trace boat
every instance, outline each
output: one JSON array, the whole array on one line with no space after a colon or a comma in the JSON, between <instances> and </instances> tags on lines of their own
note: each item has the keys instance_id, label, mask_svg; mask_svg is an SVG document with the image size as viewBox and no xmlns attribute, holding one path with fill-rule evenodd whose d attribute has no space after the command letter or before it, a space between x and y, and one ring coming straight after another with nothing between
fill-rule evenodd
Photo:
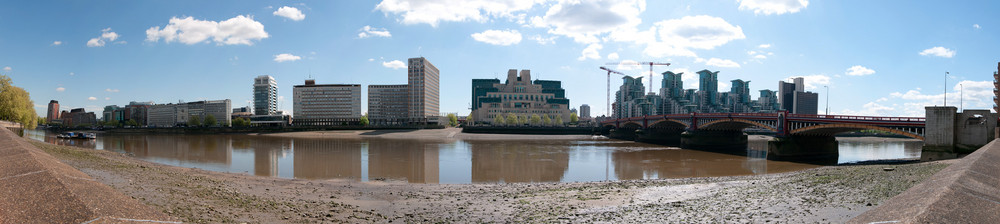
<instances>
[{"instance_id":1,"label":"boat","mask_svg":"<svg viewBox=\"0 0 1000 224\"><path fill-rule=\"evenodd\" d=\"M68 139L96 139L96 134L92 133L76 132L65 132L65 133L58 135L57 134L57 138Z\"/></svg>"}]
</instances>

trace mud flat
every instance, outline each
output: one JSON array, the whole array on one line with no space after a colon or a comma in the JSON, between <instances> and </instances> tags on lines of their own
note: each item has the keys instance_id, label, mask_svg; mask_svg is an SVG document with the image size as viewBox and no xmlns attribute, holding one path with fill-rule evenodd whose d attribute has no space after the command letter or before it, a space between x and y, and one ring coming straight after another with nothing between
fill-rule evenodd
<instances>
[{"instance_id":1,"label":"mud flat","mask_svg":"<svg viewBox=\"0 0 1000 224\"><path fill-rule=\"evenodd\" d=\"M97 180L171 216L193 223L241 222L254 223L326 222L333 223L400 222L634 222L794 222L842 223L876 206L955 162L951 160L922 163L887 165L832 166L787 173L748 176L575 183L455 184L412 184L396 181L359 182L344 180L309 180L254 176L246 174L216 172L156 164L113 152L54 145L32 140L35 145L64 162L88 174ZM442 135L454 137L462 135L445 129L426 133L438 139ZM329 137L330 132L315 132L301 137ZM332 135L364 136L358 133Z\"/></svg>"}]
</instances>

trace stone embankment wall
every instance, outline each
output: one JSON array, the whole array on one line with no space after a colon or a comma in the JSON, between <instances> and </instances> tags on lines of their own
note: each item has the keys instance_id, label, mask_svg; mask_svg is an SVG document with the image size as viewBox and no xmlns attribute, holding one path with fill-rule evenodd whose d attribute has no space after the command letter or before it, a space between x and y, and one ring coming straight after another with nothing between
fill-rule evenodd
<instances>
[{"instance_id":1,"label":"stone embankment wall","mask_svg":"<svg viewBox=\"0 0 1000 224\"><path fill-rule=\"evenodd\" d=\"M852 219L850 223L996 223L1000 218L1000 141L995 140L946 168L928 179L887 201L878 207Z\"/></svg>"},{"instance_id":2,"label":"stone embankment wall","mask_svg":"<svg viewBox=\"0 0 1000 224\"><path fill-rule=\"evenodd\" d=\"M174 219L139 202L95 180L85 173L63 163L6 129L0 128L0 223L112 223L135 222L176 223Z\"/></svg>"}]
</instances>

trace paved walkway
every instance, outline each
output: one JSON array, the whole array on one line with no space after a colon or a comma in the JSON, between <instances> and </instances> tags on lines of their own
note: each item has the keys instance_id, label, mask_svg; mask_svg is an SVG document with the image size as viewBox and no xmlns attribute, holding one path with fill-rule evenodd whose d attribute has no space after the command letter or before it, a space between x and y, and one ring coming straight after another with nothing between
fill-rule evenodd
<instances>
[{"instance_id":1,"label":"paved walkway","mask_svg":"<svg viewBox=\"0 0 1000 224\"><path fill-rule=\"evenodd\" d=\"M96 181L86 174L59 161L6 129L0 129L0 223L179 223L177 220L151 208L107 186Z\"/></svg>"},{"instance_id":2,"label":"paved walkway","mask_svg":"<svg viewBox=\"0 0 1000 224\"><path fill-rule=\"evenodd\" d=\"M1000 219L1000 140L995 140L917 185L894 197L878 207L867 212L851 220L850 223L997 223Z\"/></svg>"}]
</instances>

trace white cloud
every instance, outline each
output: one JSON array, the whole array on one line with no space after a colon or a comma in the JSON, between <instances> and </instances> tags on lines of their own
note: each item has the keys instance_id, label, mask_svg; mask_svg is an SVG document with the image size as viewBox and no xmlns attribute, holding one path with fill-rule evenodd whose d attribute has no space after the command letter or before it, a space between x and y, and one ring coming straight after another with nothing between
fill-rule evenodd
<instances>
[{"instance_id":1,"label":"white cloud","mask_svg":"<svg viewBox=\"0 0 1000 224\"><path fill-rule=\"evenodd\" d=\"M386 62L382 62L382 65L387 68L396 69L402 69L407 68L406 64L403 62L398 60L394 60L392 61Z\"/></svg>"},{"instance_id":2,"label":"white cloud","mask_svg":"<svg viewBox=\"0 0 1000 224\"><path fill-rule=\"evenodd\" d=\"M103 99L107 100L110 100L110 97L106 97Z\"/></svg>"},{"instance_id":3,"label":"white cloud","mask_svg":"<svg viewBox=\"0 0 1000 224\"><path fill-rule=\"evenodd\" d=\"M993 86L992 81L977 81L963 80L951 87L947 95L947 100L949 105L954 106L963 105L964 109L992 109ZM909 90L904 93L896 92L889 94L889 98L898 99L906 101L903 106L900 115L905 116L924 116L924 106L939 106L944 105L944 93L930 94L924 94L920 88Z\"/></svg>"},{"instance_id":4,"label":"white cloud","mask_svg":"<svg viewBox=\"0 0 1000 224\"><path fill-rule=\"evenodd\" d=\"M55 41L50 45L57 46L62 45L63 42L61 41Z\"/></svg>"},{"instance_id":5,"label":"white cloud","mask_svg":"<svg viewBox=\"0 0 1000 224\"><path fill-rule=\"evenodd\" d=\"M60 92L64 92L66 89L63 87L59 87L55 89L57 90L55 91Z\"/></svg>"},{"instance_id":6,"label":"white cloud","mask_svg":"<svg viewBox=\"0 0 1000 224\"><path fill-rule=\"evenodd\" d=\"M87 98L89 99L87 100L95 101L93 100L97 100L97 98L92 96Z\"/></svg>"},{"instance_id":7,"label":"white cloud","mask_svg":"<svg viewBox=\"0 0 1000 224\"><path fill-rule=\"evenodd\" d=\"M518 43L522 40L522 36L520 32L516 30L487 30L483 32L471 34L471 37L477 41L495 45L507 46Z\"/></svg>"},{"instance_id":8,"label":"white cloud","mask_svg":"<svg viewBox=\"0 0 1000 224\"><path fill-rule=\"evenodd\" d=\"M273 12L273 15L278 16L285 17L289 19L291 19L295 21L300 21L304 19L305 15L298 9L294 7L284 6Z\"/></svg>"},{"instance_id":9,"label":"white cloud","mask_svg":"<svg viewBox=\"0 0 1000 224\"><path fill-rule=\"evenodd\" d=\"M112 42L119 38L120 36L116 33L111 31L111 28L107 28L102 30L102 34L98 37L90 39L87 43L88 48L89 47L103 47L106 43L107 42ZM124 43L123 41L119 43Z\"/></svg>"},{"instance_id":10,"label":"white cloud","mask_svg":"<svg viewBox=\"0 0 1000 224\"><path fill-rule=\"evenodd\" d=\"M740 67L739 63L727 59L711 58L710 59L696 58L695 62L698 63L704 63L705 65L719 67L733 68L737 68Z\"/></svg>"},{"instance_id":11,"label":"white cloud","mask_svg":"<svg viewBox=\"0 0 1000 224\"><path fill-rule=\"evenodd\" d=\"M2 69L7 72L13 71L12 70L12 68L10 66L6 66Z\"/></svg>"},{"instance_id":12,"label":"white cloud","mask_svg":"<svg viewBox=\"0 0 1000 224\"><path fill-rule=\"evenodd\" d=\"M805 90L812 90L816 89L825 85L831 85L831 79L829 76L818 74L819 75L798 76L794 76L786 78L785 82L791 82L792 78L798 77L802 77L805 85Z\"/></svg>"},{"instance_id":13,"label":"white cloud","mask_svg":"<svg viewBox=\"0 0 1000 224\"><path fill-rule=\"evenodd\" d=\"M677 56L694 57L698 56L691 49L697 49L710 50L734 40L746 39L741 27L730 24L721 18L703 15L699 16L686 16L679 19L668 20L657 22L649 31L634 33L634 35L645 36L653 36L632 38L637 43L646 43L645 54L652 57L664 57ZM621 36L616 36L613 34L611 39L622 40Z\"/></svg>"},{"instance_id":14,"label":"white cloud","mask_svg":"<svg viewBox=\"0 0 1000 224\"><path fill-rule=\"evenodd\" d=\"M386 14L400 14L402 18L399 22L406 24L427 24L433 27L437 27L440 22L454 22L469 21L486 22L492 17L505 17L512 18L516 17L515 12L530 10L534 5L542 2L538 0L523 0L501 1L479 0L385 0L376 5L375 9L381 11Z\"/></svg>"},{"instance_id":15,"label":"white cloud","mask_svg":"<svg viewBox=\"0 0 1000 224\"><path fill-rule=\"evenodd\" d=\"M371 62L375 60L374 58L369 58L368 61Z\"/></svg>"},{"instance_id":16,"label":"white cloud","mask_svg":"<svg viewBox=\"0 0 1000 224\"><path fill-rule=\"evenodd\" d=\"M874 70L864 67L860 65L857 65L853 66L848 69L847 70L846 74L852 76L861 76L874 74L875 72Z\"/></svg>"},{"instance_id":17,"label":"white cloud","mask_svg":"<svg viewBox=\"0 0 1000 224\"><path fill-rule=\"evenodd\" d=\"M619 54L617 53L611 53L607 55L607 58L610 60L618 60L619 58Z\"/></svg>"},{"instance_id":18,"label":"white cloud","mask_svg":"<svg viewBox=\"0 0 1000 224\"><path fill-rule=\"evenodd\" d=\"M114 93L116 93L120 91L117 89L111 89L109 88L104 91Z\"/></svg>"},{"instance_id":19,"label":"white cloud","mask_svg":"<svg viewBox=\"0 0 1000 224\"><path fill-rule=\"evenodd\" d=\"M809 2L808 0L740 0L739 10L752 10L756 14L761 14L768 15L775 14L779 15L787 13L796 13L808 6Z\"/></svg>"},{"instance_id":20,"label":"white cloud","mask_svg":"<svg viewBox=\"0 0 1000 224\"><path fill-rule=\"evenodd\" d=\"M764 55L754 55L753 58L756 59L761 59L759 60L765 59L768 57Z\"/></svg>"},{"instance_id":21,"label":"white cloud","mask_svg":"<svg viewBox=\"0 0 1000 224\"><path fill-rule=\"evenodd\" d=\"M581 52L581 56L577 59L581 61L589 59L600 59L601 57L599 51L604 47L600 44L598 44L594 43L589 45Z\"/></svg>"},{"instance_id":22,"label":"white cloud","mask_svg":"<svg viewBox=\"0 0 1000 224\"><path fill-rule=\"evenodd\" d=\"M758 46L758 48L765 49L769 48L773 45L769 44L762 44Z\"/></svg>"},{"instance_id":23,"label":"white cloud","mask_svg":"<svg viewBox=\"0 0 1000 224\"><path fill-rule=\"evenodd\" d=\"M280 63L281 62L292 61L296 61L301 59L301 57L299 56L294 55L286 53L282 53L282 54L275 55L273 60Z\"/></svg>"},{"instance_id":24,"label":"white cloud","mask_svg":"<svg viewBox=\"0 0 1000 224\"><path fill-rule=\"evenodd\" d=\"M536 35L528 38L534 40L538 43L542 45L554 44L557 37L556 36L544 37L540 36L542 35Z\"/></svg>"},{"instance_id":25,"label":"white cloud","mask_svg":"<svg viewBox=\"0 0 1000 224\"><path fill-rule=\"evenodd\" d=\"M619 0L603 1L586 0L582 1L561 1L550 7L544 16L535 16L530 19L530 27L549 28L548 33L566 36L579 43L597 43L599 35L617 30L634 30L641 22L639 15L646 9L645 0Z\"/></svg>"},{"instance_id":26,"label":"white cloud","mask_svg":"<svg viewBox=\"0 0 1000 224\"><path fill-rule=\"evenodd\" d=\"M70 76L74 76L76 74L74 72L70 72L69 74Z\"/></svg>"},{"instance_id":27,"label":"white cloud","mask_svg":"<svg viewBox=\"0 0 1000 224\"><path fill-rule=\"evenodd\" d=\"M975 24L974 23L973 28L977 30L980 29L981 29L981 26L979 24Z\"/></svg>"},{"instance_id":28,"label":"white cloud","mask_svg":"<svg viewBox=\"0 0 1000 224\"><path fill-rule=\"evenodd\" d=\"M358 38L379 37L391 37L391 33L386 29L384 28L375 28L367 25L360 29L361 32L358 34Z\"/></svg>"},{"instance_id":29,"label":"white cloud","mask_svg":"<svg viewBox=\"0 0 1000 224\"><path fill-rule=\"evenodd\" d=\"M251 17L240 15L224 21L216 22L217 21L197 20L192 17L180 18L173 17L169 20L169 24L161 29L159 26L153 27L146 29L147 41L152 42L156 42L161 39L168 43L175 41L190 45L205 42L213 41L219 45L253 45L253 41L270 37L262 24Z\"/></svg>"},{"instance_id":30,"label":"white cloud","mask_svg":"<svg viewBox=\"0 0 1000 224\"><path fill-rule=\"evenodd\" d=\"M920 52L919 54L923 56L935 56L940 57L949 58L953 57L956 53L955 51L950 49L938 46L932 48L926 49Z\"/></svg>"},{"instance_id":31,"label":"white cloud","mask_svg":"<svg viewBox=\"0 0 1000 224\"><path fill-rule=\"evenodd\" d=\"M858 111L850 110L849 109L839 113L839 114L846 115L875 116L894 116L895 114L896 108L887 106L877 103L883 101L878 101L876 102L868 102L862 106L862 110Z\"/></svg>"}]
</instances>

